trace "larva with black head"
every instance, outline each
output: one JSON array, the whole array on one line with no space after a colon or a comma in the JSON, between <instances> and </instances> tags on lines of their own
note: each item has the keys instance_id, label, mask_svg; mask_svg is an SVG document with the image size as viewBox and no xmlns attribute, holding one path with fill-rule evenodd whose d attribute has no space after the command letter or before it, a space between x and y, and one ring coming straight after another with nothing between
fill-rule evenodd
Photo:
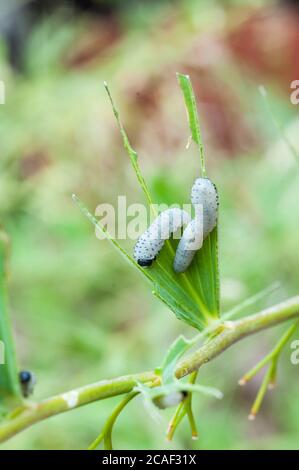
<instances>
[{"instance_id":1,"label":"larva with black head","mask_svg":"<svg viewBox=\"0 0 299 470\"><path fill-rule=\"evenodd\" d=\"M190 221L190 217L187 212L177 208L172 208L166 210L161 213L144 233L140 236L135 245L133 256L139 265L143 267L147 267L151 265L163 247L165 240L170 238L171 234L176 232L180 228L185 225Z\"/></svg>"},{"instance_id":2,"label":"larva with black head","mask_svg":"<svg viewBox=\"0 0 299 470\"><path fill-rule=\"evenodd\" d=\"M27 397L33 393L35 384L36 384L36 380L35 376L32 372L25 370L23 370L19 372L19 380L23 396Z\"/></svg>"},{"instance_id":3,"label":"larva with black head","mask_svg":"<svg viewBox=\"0 0 299 470\"><path fill-rule=\"evenodd\" d=\"M193 259L196 252L202 247L203 241L211 232L216 227L218 216L218 196L216 186L207 178L197 178L194 183L191 190L191 201L194 206L196 214L195 218L189 223L185 229L177 248L173 265L174 272L180 273L186 271Z\"/></svg>"},{"instance_id":4,"label":"larva with black head","mask_svg":"<svg viewBox=\"0 0 299 470\"><path fill-rule=\"evenodd\" d=\"M191 190L191 201L195 208L195 211L202 206L203 228L203 238L204 240L215 227L217 223L218 215L218 207L219 203L218 199L218 195L216 187L212 181L206 177L204 178L197 178L194 183Z\"/></svg>"}]
</instances>

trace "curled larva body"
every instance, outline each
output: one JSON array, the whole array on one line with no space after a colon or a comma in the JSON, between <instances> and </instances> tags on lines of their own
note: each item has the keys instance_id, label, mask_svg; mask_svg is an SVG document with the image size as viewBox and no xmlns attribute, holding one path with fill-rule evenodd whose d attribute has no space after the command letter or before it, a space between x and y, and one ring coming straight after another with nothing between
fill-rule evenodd
<instances>
[{"instance_id":1,"label":"curled larva body","mask_svg":"<svg viewBox=\"0 0 299 470\"><path fill-rule=\"evenodd\" d=\"M174 272L180 273L186 271L192 261L197 250L198 250L202 247L203 241L215 227L217 223L218 211L218 195L215 185L207 178L197 178L194 183L191 190L191 201L194 207L196 215L195 217L187 226L178 245L173 265Z\"/></svg>"},{"instance_id":2,"label":"curled larva body","mask_svg":"<svg viewBox=\"0 0 299 470\"><path fill-rule=\"evenodd\" d=\"M184 272L188 268L191 263L196 252L202 247L203 241L203 234L202 217L195 217L187 226L183 233L183 234L177 248L173 264L173 268L175 272L179 273Z\"/></svg>"},{"instance_id":3,"label":"curled larva body","mask_svg":"<svg viewBox=\"0 0 299 470\"><path fill-rule=\"evenodd\" d=\"M134 258L140 266L145 267L150 266L162 248L166 239L170 238L171 234L175 232L190 221L190 217L187 212L177 208L173 208L165 210L161 213L144 233L140 236L135 245L133 256Z\"/></svg>"},{"instance_id":4,"label":"curled larva body","mask_svg":"<svg viewBox=\"0 0 299 470\"><path fill-rule=\"evenodd\" d=\"M199 210L202 206L203 229L203 239L205 239L210 232L214 229L217 223L218 213L218 197L217 190L214 184L207 178L197 178L194 183L191 190L191 201L195 208L195 210Z\"/></svg>"}]
</instances>

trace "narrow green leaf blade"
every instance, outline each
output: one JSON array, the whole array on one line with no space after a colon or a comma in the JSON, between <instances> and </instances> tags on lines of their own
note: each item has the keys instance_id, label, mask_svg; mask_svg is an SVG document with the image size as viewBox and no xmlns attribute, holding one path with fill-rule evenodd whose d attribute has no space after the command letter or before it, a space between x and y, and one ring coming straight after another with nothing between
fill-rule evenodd
<instances>
[{"instance_id":1,"label":"narrow green leaf blade","mask_svg":"<svg viewBox=\"0 0 299 470\"><path fill-rule=\"evenodd\" d=\"M193 281L189 273L176 274L173 270L172 264L178 240L166 240L165 245L158 258L149 269L142 269L145 275L150 277L154 283L154 294L167 305L175 314L180 319L197 329L202 330L210 320L211 316L209 311L209 307L202 298L198 291L197 285ZM145 195L151 210L155 213L153 209L153 201L146 183L138 164L137 152L132 148L125 130L120 119L118 110L116 108L107 83L104 84L108 95L118 124L123 141L124 147L128 154L135 173L139 183Z\"/></svg>"},{"instance_id":2,"label":"narrow green leaf blade","mask_svg":"<svg viewBox=\"0 0 299 470\"><path fill-rule=\"evenodd\" d=\"M179 383L179 387L180 389L191 393L196 392L204 394L204 395L211 396L218 399L222 399L223 397L223 393L219 390L216 388L208 386L206 386L198 384L185 383L177 382Z\"/></svg>"},{"instance_id":3,"label":"narrow green leaf blade","mask_svg":"<svg viewBox=\"0 0 299 470\"><path fill-rule=\"evenodd\" d=\"M93 224L104 233L109 240L133 265L139 269L153 285L153 293L175 313L176 317L201 331L211 324L214 320L219 318L219 289L217 243L217 229L206 239L201 250L195 256L193 263L186 272L178 274L174 272L173 263L178 240L166 240L164 246L156 260L148 269L141 268L138 264L100 225L97 220L76 197L73 197L82 211ZM156 216L153 206L152 198L144 178L139 167L137 153L131 145L120 119L109 89L105 82L105 87L112 105L113 111L117 121L123 141L124 147L127 152L139 183L145 195L151 210ZM193 136L200 149L203 169L204 169L204 159L194 95L190 81L187 76L179 76L185 93L187 109L190 115L190 124Z\"/></svg>"},{"instance_id":4,"label":"narrow green leaf blade","mask_svg":"<svg viewBox=\"0 0 299 470\"><path fill-rule=\"evenodd\" d=\"M102 226L96 218L88 209L78 196L72 193L72 198L75 203L88 220L94 225L97 230L104 235L107 239L122 255L126 259L140 270L141 270L140 266L136 263L134 259L124 250L112 236L106 228Z\"/></svg>"},{"instance_id":5,"label":"narrow green leaf blade","mask_svg":"<svg viewBox=\"0 0 299 470\"><path fill-rule=\"evenodd\" d=\"M168 350L163 363L162 368L162 381L163 385L167 385L171 383L175 380L175 369L178 361L182 356L193 344L193 340L187 340L184 336L180 335L171 345Z\"/></svg>"},{"instance_id":6,"label":"narrow green leaf blade","mask_svg":"<svg viewBox=\"0 0 299 470\"><path fill-rule=\"evenodd\" d=\"M193 140L198 147L200 156L202 174L204 177L206 173L205 166L205 160L203 143L202 141L200 128L197 110L196 101L190 78L188 75L178 73L177 78L183 94L185 102L191 134Z\"/></svg>"},{"instance_id":7,"label":"narrow green leaf blade","mask_svg":"<svg viewBox=\"0 0 299 470\"><path fill-rule=\"evenodd\" d=\"M218 248L218 226L213 231L205 240L201 249L196 254L192 264L188 270L188 273L199 291L204 303L209 311L209 315L214 318L219 318L220 312L220 288L219 271ZM192 138L198 147L200 156L202 175L204 178L206 175L204 149L203 146L195 96L191 82L190 76L178 73L177 76L179 84L183 93Z\"/></svg>"},{"instance_id":8,"label":"narrow green leaf blade","mask_svg":"<svg viewBox=\"0 0 299 470\"><path fill-rule=\"evenodd\" d=\"M188 270L189 275L197 289L209 313L208 324L210 319L219 319L220 315L220 286L219 271L218 248L218 228L217 226L204 241L202 248L197 252L191 265Z\"/></svg>"},{"instance_id":9,"label":"narrow green leaf blade","mask_svg":"<svg viewBox=\"0 0 299 470\"><path fill-rule=\"evenodd\" d=\"M22 403L22 399L20 387L18 379L18 369L17 365L14 345L12 336L10 320L8 314L6 283L6 270L7 262L8 240L6 235L0 228L0 343L1 353L4 353L4 357L0 357L0 414L8 412L11 408L21 404Z\"/></svg>"},{"instance_id":10,"label":"narrow green leaf blade","mask_svg":"<svg viewBox=\"0 0 299 470\"><path fill-rule=\"evenodd\" d=\"M137 153L133 148L130 143L129 139L120 119L119 114L114 103L110 90L108 86L107 82L104 82L104 86L108 95L115 117L117 121L122 138L124 147L131 161L134 170L140 185L144 193L150 207L152 207L152 200L144 178L143 177L139 168L138 161L138 157Z\"/></svg>"}]
</instances>

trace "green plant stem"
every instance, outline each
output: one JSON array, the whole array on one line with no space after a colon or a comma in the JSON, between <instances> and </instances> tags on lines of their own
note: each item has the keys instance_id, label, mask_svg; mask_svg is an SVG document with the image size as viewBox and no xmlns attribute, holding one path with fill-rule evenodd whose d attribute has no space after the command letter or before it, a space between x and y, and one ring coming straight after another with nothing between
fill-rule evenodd
<instances>
[{"instance_id":1,"label":"green plant stem","mask_svg":"<svg viewBox=\"0 0 299 470\"><path fill-rule=\"evenodd\" d=\"M249 419L251 420L255 419L256 416L259 411L268 387L270 389L274 388L276 382L277 368L279 358L282 350L289 340L299 325L299 321L297 321L293 324L292 324L279 340L273 349L260 361L248 372L240 379L239 384L244 385L249 381L263 368L268 364L268 368L266 372L250 412Z\"/></svg>"},{"instance_id":2,"label":"green plant stem","mask_svg":"<svg viewBox=\"0 0 299 470\"><path fill-rule=\"evenodd\" d=\"M111 414L106 422L104 427L102 431L99 436L95 439L89 447L88 450L95 450L104 439L105 450L112 450L112 430L115 422L122 411L126 406L139 392L132 392L127 395L116 407Z\"/></svg>"},{"instance_id":3,"label":"green plant stem","mask_svg":"<svg viewBox=\"0 0 299 470\"><path fill-rule=\"evenodd\" d=\"M197 438L197 432L196 425L193 414L192 409L192 392L188 392L186 398L178 405L172 418L169 424L166 437L168 441L171 441L177 428L184 417L187 413L189 421L192 435L192 438ZM196 371L190 374L189 382L191 385L195 383L197 377L198 371Z\"/></svg>"},{"instance_id":4,"label":"green plant stem","mask_svg":"<svg viewBox=\"0 0 299 470\"><path fill-rule=\"evenodd\" d=\"M51 416L65 412L83 405L114 396L132 392L137 382L145 383L149 385L158 385L160 380L158 375L153 371L124 376L110 380L106 380L91 384L75 390L52 397L35 404L29 405L23 410L3 422L0 426L0 442L4 441L28 427ZM243 338L291 319L299 318L299 295L267 309L234 322L228 322L219 334L196 351L190 354L180 361L176 369L176 377L179 379L193 372L220 354L232 345Z\"/></svg>"},{"instance_id":5,"label":"green plant stem","mask_svg":"<svg viewBox=\"0 0 299 470\"><path fill-rule=\"evenodd\" d=\"M271 361L276 363L281 352L286 343L287 343L299 325L299 320L292 325L288 329L279 340L273 349L260 361L248 372L240 379L239 384L244 385L249 381L266 365ZM275 375L273 370L273 377Z\"/></svg>"},{"instance_id":6,"label":"green plant stem","mask_svg":"<svg viewBox=\"0 0 299 470\"><path fill-rule=\"evenodd\" d=\"M257 395L252 407L251 410L249 417L248 416L249 420L254 420L260 408L270 382L274 367L274 363L272 363L269 367L265 375Z\"/></svg>"},{"instance_id":7,"label":"green plant stem","mask_svg":"<svg viewBox=\"0 0 299 470\"><path fill-rule=\"evenodd\" d=\"M260 361L248 372L239 380L239 385L244 385L248 382L263 368L272 360L272 352L268 354Z\"/></svg>"},{"instance_id":8,"label":"green plant stem","mask_svg":"<svg viewBox=\"0 0 299 470\"><path fill-rule=\"evenodd\" d=\"M269 377L268 389L270 389L270 390L274 388L276 383L277 371L278 361L278 357L277 357L272 360L272 362L271 369Z\"/></svg>"},{"instance_id":9,"label":"green plant stem","mask_svg":"<svg viewBox=\"0 0 299 470\"><path fill-rule=\"evenodd\" d=\"M199 437L198 436L197 428L193 413L191 405L192 398L192 394L190 394L188 398L189 399L189 403L187 411L187 413L190 425L192 437L193 440L195 440Z\"/></svg>"},{"instance_id":10,"label":"green plant stem","mask_svg":"<svg viewBox=\"0 0 299 470\"><path fill-rule=\"evenodd\" d=\"M196 370L204 364L216 357L225 350L232 345L243 338L291 319L299 318L299 295L274 306L261 311L261 312L248 316L236 321L228 322L224 322L222 331L218 335L195 352L185 357L179 364L176 374L178 378L185 376Z\"/></svg>"},{"instance_id":11,"label":"green plant stem","mask_svg":"<svg viewBox=\"0 0 299 470\"><path fill-rule=\"evenodd\" d=\"M197 439L198 435L196 423L194 417L192 407L192 400L193 396L192 392L189 392L187 398L185 405L186 411L188 418L190 426L191 431L192 439ZM189 382L193 384L195 383L197 378L198 373L198 369L190 375L190 379Z\"/></svg>"},{"instance_id":12,"label":"green plant stem","mask_svg":"<svg viewBox=\"0 0 299 470\"><path fill-rule=\"evenodd\" d=\"M176 429L184 417L186 413L185 408L185 400L178 405L170 422L168 426L166 437L167 440L170 441L172 440Z\"/></svg>"}]
</instances>

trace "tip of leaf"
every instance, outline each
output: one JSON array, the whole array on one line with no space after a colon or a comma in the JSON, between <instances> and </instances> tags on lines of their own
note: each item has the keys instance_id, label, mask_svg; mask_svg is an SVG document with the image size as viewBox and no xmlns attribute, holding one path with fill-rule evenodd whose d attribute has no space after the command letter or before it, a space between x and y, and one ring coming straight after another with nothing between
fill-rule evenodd
<instances>
[{"instance_id":1,"label":"tip of leaf","mask_svg":"<svg viewBox=\"0 0 299 470\"><path fill-rule=\"evenodd\" d=\"M260 94L264 97L268 96L267 95L267 91L265 87L263 86L265 85L259 85L258 89L259 89Z\"/></svg>"},{"instance_id":2,"label":"tip of leaf","mask_svg":"<svg viewBox=\"0 0 299 470\"><path fill-rule=\"evenodd\" d=\"M167 442L171 442L173 437L173 425L171 424L169 424L166 435L166 440Z\"/></svg>"},{"instance_id":3,"label":"tip of leaf","mask_svg":"<svg viewBox=\"0 0 299 470\"><path fill-rule=\"evenodd\" d=\"M254 421L256 417L256 414L252 413L250 413L248 417L249 422L250 421Z\"/></svg>"},{"instance_id":4,"label":"tip of leaf","mask_svg":"<svg viewBox=\"0 0 299 470\"><path fill-rule=\"evenodd\" d=\"M189 80L190 80L190 76L187 74L183 74L179 72L176 73L177 78L185 78Z\"/></svg>"}]
</instances>

